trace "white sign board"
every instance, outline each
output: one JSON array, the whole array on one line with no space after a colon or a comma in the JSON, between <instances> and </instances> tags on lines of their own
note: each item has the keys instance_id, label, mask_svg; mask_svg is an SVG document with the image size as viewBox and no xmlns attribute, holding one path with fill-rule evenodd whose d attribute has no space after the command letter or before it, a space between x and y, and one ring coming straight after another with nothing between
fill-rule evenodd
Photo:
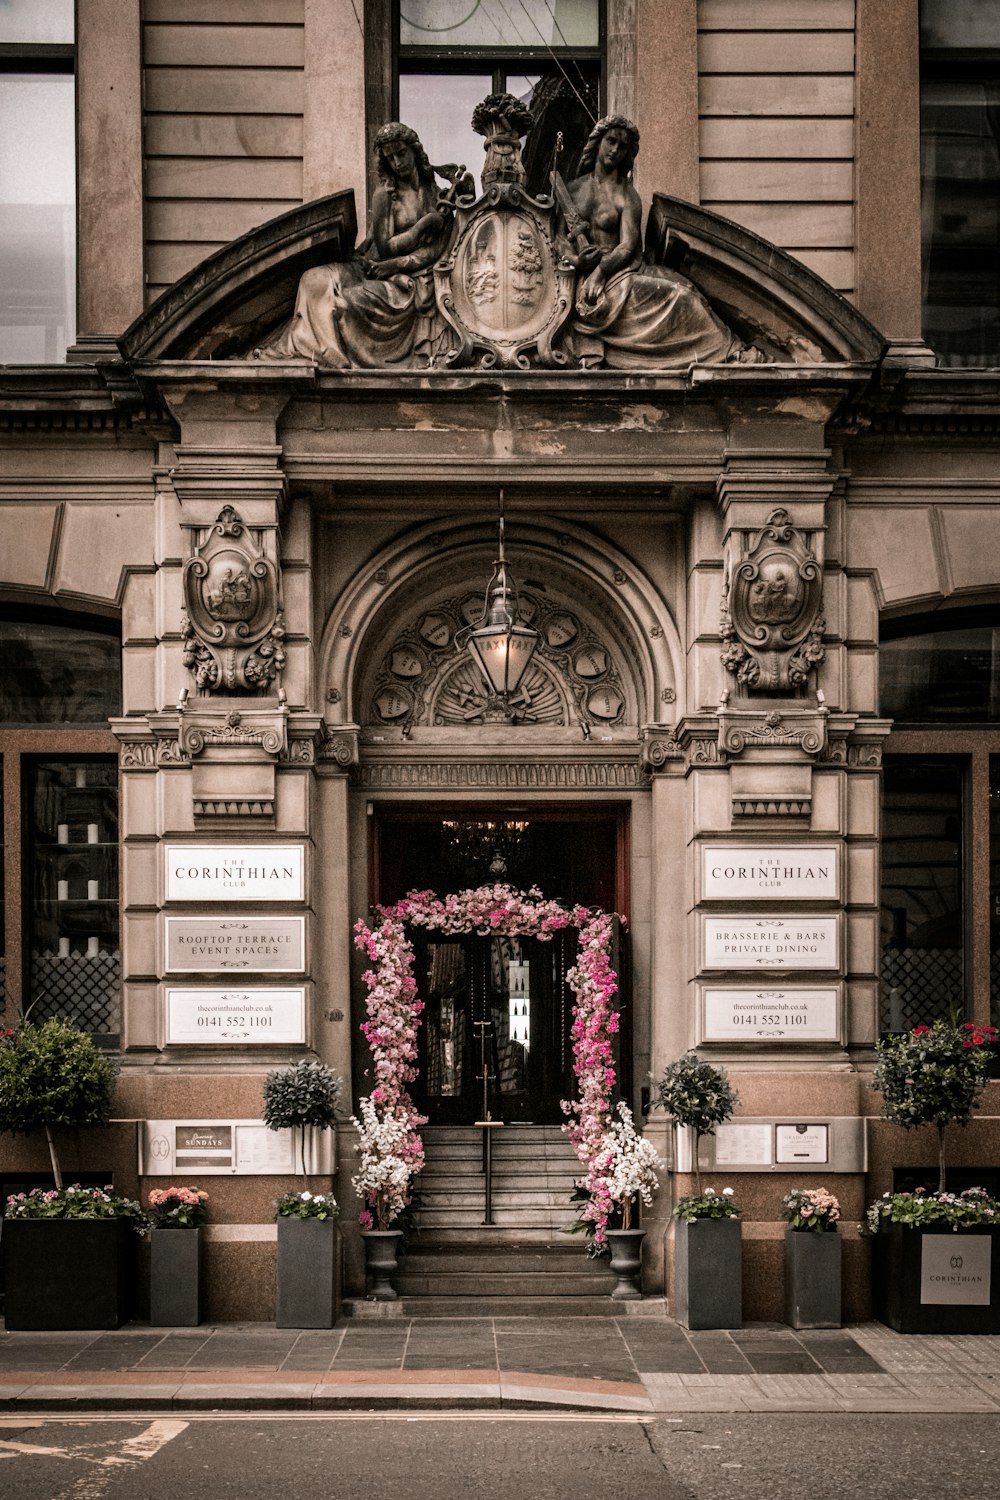
<instances>
[{"instance_id":1,"label":"white sign board","mask_svg":"<svg viewBox=\"0 0 1000 1500\"><path fill-rule=\"evenodd\" d=\"M717 1126L714 1133L715 1167L731 1166L770 1165L772 1161L772 1128L770 1123L728 1123Z\"/></svg>"},{"instance_id":2,"label":"white sign board","mask_svg":"<svg viewBox=\"0 0 1000 1500\"><path fill-rule=\"evenodd\" d=\"M991 1234L963 1235L948 1232L941 1234L924 1234L921 1243L921 1305L989 1305L991 1298L991 1266L992 1238Z\"/></svg>"},{"instance_id":3,"label":"white sign board","mask_svg":"<svg viewBox=\"0 0 1000 1500\"><path fill-rule=\"evenodd\" d=\"M761 989L746 987L705 989L703 1041L718 1041L771 1039L785 1041L838 1041L840 1036L839 1019L839 993L836 987L801 989Z\"/></svg>"},{"instance_id":4,"label":"white sign board","mask_svg":"<svg viewBox=\"0 0 1000 1500\"><path fill-rule=\"evenodd\" d=\"M269 1044L300 1044L305 1042L305 990L301 987L284 989L167 989L167 1043L172 1044L227 1044L238 1043Z\"/></svg>"},{"instance_id":5,"label":"white sign board","mask_svg":"<svg viewBox=\"0 0 1000 1500\"><path fill-rule=\"evenodd\" d=\"M167 972L210 972L241 970L249 972L301 972L304 967L304 918L300 916L244 916L229 914L203 917L165 917L165 965Z\"/></svg>"},{"instance_id":6,"label":"white sign board","mask_svg":"<svg viewBox=\"0 0 1000 1500\"><path fill-rule=\"evenodd\" d=\"M829 1126L825 1124L796 1123L775 1125L775 1158L778 1163L812 1163L823 1164L829 1162Z\"/></svg>"},{"instance_id":7,"label":"white sign board","mask_svg":"<svg viewBox=\"0 0 1000 1500\"><path fill-rule=\"evenodd\" d=\"M830 970L839 968L839 919L835 916L802 915L777 918L732 917L704 917L704 969L711 970L767 969L774 970Z\"/></svg>"},{"instance_id":8,"label":"white sign board","mask_svg":"<svg viewBox=\"0 0 1000 1500\"><path fill-rule=\"evenodd\" d=\"M728 846L711 844L702 847L702 900L838 900L838 848L832 845L816 846L809 845L787 846L754 845Z\"/></svg>"},{"instance_id":9,"label":"white sign board","mask_svg":"<svg viewBox=\"0 0 1000 1500\"><path fill-rule=\"evenodd\" d=\"M301 901L304 897L304 850L302 845L198 845L165 845L166 874L165 889L167 901Z\"/></svg>"},{"instance_id":10,"label":"white sign board","mask_svg":"<svg viewBox=\"0 0 1000 1500\"><path fill-rule=\"evenodd\" d=\"M300 1171L300 1133L287 1129L271 1131L258 1120L148 1120L143 1123L140 1154L140 1174L153 1177L227 1175L289 1175ZM312 1175L331 1174L335 1166L335 1131L307 1128L305 1135L306 1170Z\"/></svg>"}]
</instances>

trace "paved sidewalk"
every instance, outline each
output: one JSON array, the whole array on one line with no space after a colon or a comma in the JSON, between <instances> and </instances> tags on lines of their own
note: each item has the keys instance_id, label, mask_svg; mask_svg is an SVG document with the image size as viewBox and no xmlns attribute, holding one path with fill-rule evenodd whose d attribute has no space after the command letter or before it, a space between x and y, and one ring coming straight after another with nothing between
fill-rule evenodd
<instances>
[{"instance_id":1,"label":"paved sidewalk","mask_svg":"<svg viewBox=\"0 0 1000 1500\"><path fill-rule=\"evenodd\" d=\"M270 1325L235 1325L163 1330L137 1324L106 1333L0 1333L0 1411L314 1410L559 1408L656 1414L700 1412L1000 1412L1000 1337L899 1336L877 1323L797 1334L783 1325L755 1324L738 1331L687 1332L665 1317L522 1317L357 1320L328 1331L279 1330Z\"/></svg>"}]
</instances>

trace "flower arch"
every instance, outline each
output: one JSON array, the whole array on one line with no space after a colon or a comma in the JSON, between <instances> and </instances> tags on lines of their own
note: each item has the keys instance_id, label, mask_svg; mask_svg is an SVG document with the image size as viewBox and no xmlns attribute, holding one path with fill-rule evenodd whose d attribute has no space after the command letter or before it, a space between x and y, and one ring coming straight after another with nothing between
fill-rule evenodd
<instances>
[{"instance_id":1,"label":"flower arch","mask_svg":"<svg viewBox=\"0 0 1000 1500\"><path fill-rule=\"evenodd\" d=\"M361 1026L373 1055L375 1085L367 1103L381 1122L395 1125L399 1156L409 1164L411 1178L425 1162L419 1129L427 1121L417 1113L407 1087L416 1079L417 1033L423 1008L412 972L414 953L407 932L408 924L452 935L472 934L551 939L559 931L575 926L580 934L577 961L566 977L574 996L571 1033L578 1098L561 1104L568 1118L564 1128L584 1169L576 1184L588 1195L580 1216L593 1225L595 1243L604 1245L607 1220L614 1207L608 1184L596 1165L612 1120L611 1103L616 1080L612 1041L619 1028L618 981L611 960L615 914L545 899L537 886L520 892L507 885L493 884L439 898L433 891L413 891L396 904L376 907L378 920L370 926L360 919L355 925L355 941L372 963L363 976L367 989L367 1019ZM368 1228L382 1209L373 1186L364 1190L363 1226ZM397 1196L396 1214L409 1202L409 1179Z\"/></svg>"}]
</instances>

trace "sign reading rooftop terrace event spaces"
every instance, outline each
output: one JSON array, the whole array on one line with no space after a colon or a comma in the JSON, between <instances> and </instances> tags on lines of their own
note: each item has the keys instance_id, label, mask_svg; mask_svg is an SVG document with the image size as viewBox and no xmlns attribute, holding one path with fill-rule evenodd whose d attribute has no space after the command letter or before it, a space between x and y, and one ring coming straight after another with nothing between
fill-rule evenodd
<instances>
[{"instance_id":1,"label":"sign reading rooftop terrace event spaces","mask_svg":"<svg viewBox=\"0 0 1000 1500\"><path fill-rule=\"evenodd\" d=\"M761 918L750 916L724 917L703 917L704 945L704 969L709 970L731 970L752 969L827 970L839 968L838 917L810 915Z\"/></svg>"},{"instance_id":2,"label":"sign reading rooftop terrace event spaces","mask_svg":"<svg viewBox=\"0 0 1000 1500\"><path fill-rule=\"evenodd\" d=\"M834 1042L839 1040L838 1007L838 989L831 987L805 989L707 988L704 992L704 1041L763 1040Z\"/></svg>"},{"instance_id":3,"label":"sign reading rooftop terrace event spaces","mask_svg":"<svg viewBox=\"0 0 1000 1500\"><path fill-rule=\"evenodd\" d=\"M167 1040L169 1044L189 1045L247 1043L300 1044L305 1042L305 990L300 987L284 989L244 989L235 987L231 989L167 989Z\"/></svg>"},{"instance_id":4,"label":"sign reading rooftop terrace event spaces","mask_svg":"<svg viewBox=\"0 0 1000 1500\"><path fill-rule=\"evenodd\" d=\"M831 845L773 846L769 845L733 846L711 844L702 846L702 899L707 901L726 900L836 900L838 896L838 848Z\"/></svg>"},{"instance_id":5,"label":"sign reading rooftop terrace event spaces","mask_svg":"<svg viewBox=\"0 0 1000 1500\"><path fill-rule=\"evenodd\" d=\"M304 894L304 854L302 845L198 845L166 845L166 900L171 901L230 901L234 899L258 902L303 900Z\"/></svg>"},{"instance_id":6,"label":"sign reading rooftop terrace event spaces","mask_svg":"<svg viewBox=\"0 0 1000 1500\"><path fill-rule=\"evenodd\" d=\"M304 968L304 918L300 916L244 916L227 914L207 917L166 917L165 922L166 943L165 966L168 972L190 972L209 973L221 971L274 972L297 973Z\"/></svg>"}]
</instances>

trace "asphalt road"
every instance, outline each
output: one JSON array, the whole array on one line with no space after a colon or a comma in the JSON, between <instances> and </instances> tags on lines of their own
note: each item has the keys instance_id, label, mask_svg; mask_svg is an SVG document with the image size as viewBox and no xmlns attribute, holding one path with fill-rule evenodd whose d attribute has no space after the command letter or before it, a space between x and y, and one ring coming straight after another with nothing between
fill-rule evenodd
<instances>
[{"instance_id":1,"label":"asphalt road","mask_svg":"<svg viewBox=\"0 0 1000 1500\"><path fill-rule=\"evenodd\" d=\"M490 1417L351 1414L326 1417L187 1417L0 1418L0 1494L7 1500L178 1500L272 1500L387 1500L588 1500L592 1496L618 1500L851 1500L972 1499L997 1496L1000 1416L707 1415L680 1419L499 1414Z\"/></svg>"}]
</instances>

